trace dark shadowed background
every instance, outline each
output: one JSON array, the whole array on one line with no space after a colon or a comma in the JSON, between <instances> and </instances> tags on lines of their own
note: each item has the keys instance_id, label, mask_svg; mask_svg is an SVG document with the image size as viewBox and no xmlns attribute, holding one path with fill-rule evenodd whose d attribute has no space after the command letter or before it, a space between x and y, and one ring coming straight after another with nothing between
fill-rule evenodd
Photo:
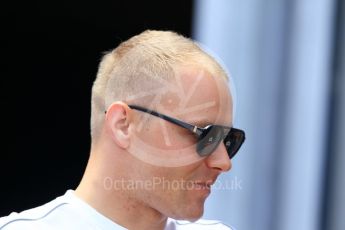
<instances>
[{"instance_id":1,"label":"dark shadowed background","mask_svg":"<svg viewBox=\"0 0 345 230\"><path fill-rule=\"evenodd\" d=\"M102 53L114 48L122 41L147 29L173 30L190 37L192 18L192 1L158 1L94 1L90 3L86 1L33 1L22 3L12 3L11 7L5 8L5 20L8 31L4 36L6 40L3 67L1 71L1 117L2 115L0 170L1 179L0 192L0 216L7 215L12 211L21 211L44 203L62 194L68 189L75 189L81 178L88 159L90 143L89 125L91 89Z\"/></svg>"}]
</instances>

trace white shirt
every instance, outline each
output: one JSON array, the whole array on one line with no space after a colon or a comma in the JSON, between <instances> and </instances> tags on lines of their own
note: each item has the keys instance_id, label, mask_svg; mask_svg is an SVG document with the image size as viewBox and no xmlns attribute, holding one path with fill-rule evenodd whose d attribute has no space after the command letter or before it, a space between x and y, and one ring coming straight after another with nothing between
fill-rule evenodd
<instances>
[{"instance_id":1,"label":"white shirt","mask_svg":"<svg viewBox=\"0 0 345 230\"><path fill-rule=\"evenodd\" d=\"M8 216L0 218L0 230L44 230L49 229L56 230L58 229L69 230L125 230L126 229L101 214L85 202L76 196L73 190L68 190L65 194L41 206L18 213L13 212ZM167 224L164 230L190 230L194 229L203 230L226 230L233 229L218 221L201 219L195 222L180 221L168 218Z\"/></svg>"}]
</instances>

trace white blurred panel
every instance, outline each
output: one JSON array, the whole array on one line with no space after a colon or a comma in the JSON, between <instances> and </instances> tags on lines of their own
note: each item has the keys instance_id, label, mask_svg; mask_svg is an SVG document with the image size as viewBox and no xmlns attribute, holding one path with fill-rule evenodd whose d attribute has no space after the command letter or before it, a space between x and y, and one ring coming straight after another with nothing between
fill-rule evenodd
<instances>
[{"instance_id":1,"label":"white blurred panel","mask_svg":"<svg viewBox=\"0 0 345 230\"><path fill-rule=\"evenodd\" d=\"M196 0L196 5L194 25L194 38L203 43L220 56L232 74L237 92L237 113L234 125L246 131L247 139L243 147L233 161L233 171L220 177L222 184L241 181L241 187L214 190L206 205L205 217L220 219L240 229L316 229L319 222L320 198L325 140L324 134L326 129L329 77L331 33L331 25L333 1L329 0L308 1L304 0L291 2L280 0L258 0L238 1L216 0Z\"/></svg>"}]
</instances>

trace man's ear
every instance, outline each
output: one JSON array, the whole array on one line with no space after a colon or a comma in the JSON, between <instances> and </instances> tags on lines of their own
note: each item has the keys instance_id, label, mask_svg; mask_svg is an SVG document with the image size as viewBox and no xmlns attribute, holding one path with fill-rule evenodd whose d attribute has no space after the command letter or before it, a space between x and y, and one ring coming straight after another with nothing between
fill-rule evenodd
<instances>
[{"instance_id":1,"label":"man's ear","mask_svg":"<svg viewBox=\"0 0 345 230\"><path fill-rule=\"evenodd\" d=\"M109 106L107 111L106 112L105 125L106 123L106 130L109 135L112 139L119 147L124 148L124 149L128 147L130 142L129 131L129 126L132 120L131 110L130 109L127 104L126 104L122 102L115 102Z\"/></svg>"}]
</instances>

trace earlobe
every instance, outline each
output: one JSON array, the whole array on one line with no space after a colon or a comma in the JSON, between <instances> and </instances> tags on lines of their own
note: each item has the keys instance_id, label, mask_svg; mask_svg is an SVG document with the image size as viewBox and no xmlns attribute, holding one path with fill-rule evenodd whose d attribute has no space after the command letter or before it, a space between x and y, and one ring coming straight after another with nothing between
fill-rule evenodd
<instances>
[{"instance_id":1,"label":"earlobe","mask_svg":"<svg viewBox=\"0 0 345 230\"><path fill-rule=\"evenodd\" d=\"M106 117L105 122L107 132L111 138L119 147L124 148L128 148L130 141L129 128L131 121L131 116L129 106L122 102L115 102L111 105L110 105L106 113Z\"/></svg>"}]
</instances>

